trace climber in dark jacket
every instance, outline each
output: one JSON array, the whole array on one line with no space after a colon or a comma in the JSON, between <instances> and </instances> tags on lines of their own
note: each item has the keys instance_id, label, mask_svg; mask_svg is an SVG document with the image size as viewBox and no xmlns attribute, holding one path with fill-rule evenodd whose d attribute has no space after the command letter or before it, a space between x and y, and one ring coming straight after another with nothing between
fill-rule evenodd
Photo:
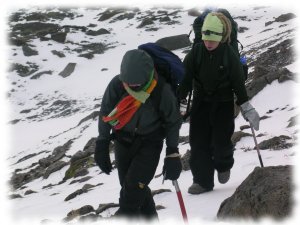
<instances>
[{"instance_id":1,"label":"climber in dark jacket","mask_svg":"<svg viewBox=\"0 0 300 225\"><path fill-rule=\"evenodd\" d=\"M120 207L116 213L119 216L138 218L154 219L158 218L153 198L150 189L148 185L153 178L158 165L164 139L166 139L166 156L164 162L163 172L165 173L165 179L176 180L179 176L182 169L178 146L179 131L182 122L177 101L173 93L169 84L161 81L155 70L152 59L144 50L136 50L127 51L122 60L120 75L115 76L111 81L106 89L102 100L99 121L99 135L96 142L95 155L95 161L103 172L109 174L112 169L109 152L109 146L112 133L115 138L114 142L115 146L115 157L121 189L119 201Z\"/></svg>"},{"instance_id":2,"label":"climber in dark jacket","mask_svg":"<svg viewBox=\"0 0 300 225\"><path fill-rule=\"evenodd\" d=\"M229 44L230 40L231 25L229 20L222 13L209 13L205 18L202 28L202 38L203 42L196 44L184 59L186 74L179 88L180 99L183 100L187 97L188 92L193 89L193 103L190 118L190 134L189 132L191 150L190 165L193 177L193 183L187 191L192 194L199 194L213 190L214 184L214 171L218 171L218 179L220 183L226 183L230 177L230 171L234 163L233 152L233 145L231 141L231 137L234 131L234 93L237 98L236 104L240 106L242 114L247 121L258 131L259 125L259 115L249 102L244 82L243 70L237 54ZM227 59L227 65L224 65L224 55Z\"/></svg>"}]
</instances>

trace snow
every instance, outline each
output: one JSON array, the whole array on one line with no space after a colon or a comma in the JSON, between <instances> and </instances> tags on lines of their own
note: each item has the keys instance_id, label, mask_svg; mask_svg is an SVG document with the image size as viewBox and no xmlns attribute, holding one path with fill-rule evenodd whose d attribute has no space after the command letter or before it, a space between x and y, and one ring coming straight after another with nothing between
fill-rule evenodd
<instances>
[{"instance_id":1,"label":"snow","mask_svg":"<svg viewBox=\"0 0 300 225\"><path fill-rule=\"evenodd\" d=\"M97 136L97 121L88 121L77 127L80 120L94 111L93 106L101 100L95 100L101 98L106 86L112 77L119 72L120 63L124 53L142 43L153 41L166 36L188 33L194 17L188 16L186 12L181 12L180 24L170 26L160 25L160 29L155 32L147 32L142 29L135 29L139 23L135 20L126 20L116 23L98 22L94 19L101 11L82 8L73 11L83 15L73 20L67 19L61 21L60 25L69 25L86 26L91 23L97 23L95 30L103 27L114 32L110 35L91 37L77 33L68 35L68 40L75 42L86 40L90 42L97 42L118 43L118 47L110 49L103 54L97 55L90 60L78 56L72 51L63 59L51 54L51 50L63 50L65 46L52 41L50 47L47 42L35 40L31 43L39 50L39 55L30 57L30 62L34 62L41 66L39 70L53 70L53 75L44 75L39 79L21 78L13 72L4 72L1 78L7 86L1 88L6 93L13 88L12 82L17 82L21 87L9 98L1 99L1 105L7 105L1 120L1 135L6 141L3 145L5 151L4 160L1 166L1 177L6 177L5 182L9 179L10 173L17 168L25 168L48 154L44 153L13 166L19 159L31 153L37 153L44 150L51 151L56 147L65 143L72 138L76 138L67 154L71 155L82 149L90 138ZM116 169L108 176L104 174L99 174L100 169L94 167L89 169L89 175L94 177L87 182L93 184L104 183L86 194L80 195L68 202L64 200L68 195L84 185L76 183L71 185L67 182L49 189L41 189L50 183L55 184L62 180L67 167L50 175L48 179L37 179L25 185L38 193L24 196L26 189L16 191L24 198L7 201L6 196L11 193L4 183L5 196L1 198L1 206L5 202L5 213L2 218L6 218L13 224L38 224L45 219L49 220L56 224L61 222L68 212L86 205L92 205L96 210L100 203L118 202L119 186ZM246 137L236 144L235 162L229 182L225 184L219 184L216 177L214 191L200 195L191 195L187 193L187 189L192 183L192 176L190 171L183 172L178 180L182 193L190 223L197 224L201 222L213 223L217 221L216 214L222 201L231 196L240 184L259 164L256 151L244 151L244 149L253 149L254 143L253 138ZM260 115L268 115L272 117L261 121L260 129L256 134L266 134L257 138L258 142L280 135L288 135L296 138L299 125L287 129L289 118L300 114L297 99L299 87L299 83L292 81L281 83L274 81L252 99L251 104L256 108ZM233 15L246 16L252 19L251 22L238 19L238 25L250 28L244 33L240 34L239 38L247 50L267 41L279 38L291 38L295 36L295 31L287 35L282 33L296 27L296 19L287 22L285 27L279 27L280 23L274 23L265 28L265 22L271 21L283 13L292 12L297 9L275 6L273 0L269 6L254 10L255 5L233 6L229 10ZM86 110L65 118L47 119L39 122L26 120L21 110L34 108L39 101L50 98L57 99L76 99ZM166 181L162 185L162 177L154 178L149 187L154 190L162 188L173 190L153 196L156 204L167 208L158 211L160 223L181 223L182 219L175 191L170 181ZM288 165L297 165L296 155L297 145L288 149L278 151L266 150L261 151L262 158L265 166ZM28 57L23 56L22 49L18 46L14 52L6 46L7 52L7 62L27 63ZM56 75L70 62L77 63L74 73L68 79ZM240 126L248 124L239 115L236 119L236 131ZM180 135L184 136L188 135L189 126L186 122L181 128ZM286 67L293 72L298 72L298 61ZM116 208L111 208L100 214L105 217L115 213ZM163 151L156 175L161 173L165 151ZM178 146L182 155L190 148L188 144ZM6 122L19 118L23 120L13 125ZM20 1L15 1L22 4L14 8L28 7ZM183 51L174 51L183 59ZM260 49L256 55L265 51L267 49ZM186 2L187 6L196 6L197 2L190 5ZM276 28L269 31L261 32L269 28ZM33 113L42 113L42 108ZM276 110L272 113L267 114L268 110ZM299 196L295 194L295 199L299 201ZM77 48L68 43L71 49ZM60 5L61 1L52 1ZM263 1L266 6L269 1ZM37 10L33 7L27 10ZM75 3L68 1L71 6ZM108 67L107 71L100 70ZM115 156L111 155L112 161ZM6 12L6 17L10 12ZM289 110L280 110L284 108ZM288 220L283 222L292 222Z\"/></svg>"}]
</instances>

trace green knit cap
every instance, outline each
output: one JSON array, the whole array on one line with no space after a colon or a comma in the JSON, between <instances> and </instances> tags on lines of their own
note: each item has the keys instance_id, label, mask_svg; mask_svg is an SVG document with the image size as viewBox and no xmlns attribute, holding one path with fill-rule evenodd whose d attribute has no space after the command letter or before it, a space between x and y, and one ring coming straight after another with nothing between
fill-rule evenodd
<instances>
[{"instance_id":1,"label":"green knit cap","mask_svg":"<svg viewBox=\"0 0 300 225\"><path fill-rule=\"evenodd\" d=\"M209 13L205 18L202 28L202 40L212 41L216 41L219 42L222 40L223 30L223 25L221 21L217 16L212 14L213 13Z\"/></svg>"}]
</instances>

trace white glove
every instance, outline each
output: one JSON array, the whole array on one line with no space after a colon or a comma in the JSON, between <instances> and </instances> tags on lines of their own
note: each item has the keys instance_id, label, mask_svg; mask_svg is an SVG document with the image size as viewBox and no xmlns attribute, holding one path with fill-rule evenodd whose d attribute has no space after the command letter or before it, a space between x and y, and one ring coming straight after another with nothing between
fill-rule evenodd
<instances>
[{"instance_id":1,"label":"white glove","mask_svg":"<svg viewBox=\"0 0 300 225\"><path fill-rule=\"evenodd\" d=\"M256 130L260 129L259 128L259 125L260 119L259 115L253 106L252 106L248 101L240 105L241 111L242 114L244 119L249 122L252 127Z\"/></svg>"},{"instance_id":2,"label":"white glove","mask_svg":"<svg viewBox=\"0 0 300 225\"><path fill-rule=\"evenodd\" d=\"M181 115L185 115L186 114L187 106L187 100L186 99L182 99L180 102L180 111Z\"/></svg>"}]
</instances>

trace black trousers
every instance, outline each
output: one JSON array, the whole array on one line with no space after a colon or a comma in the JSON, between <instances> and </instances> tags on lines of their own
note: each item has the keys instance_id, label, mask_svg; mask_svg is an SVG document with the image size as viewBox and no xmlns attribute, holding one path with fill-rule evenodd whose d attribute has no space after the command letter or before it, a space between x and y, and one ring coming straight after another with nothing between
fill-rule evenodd
<instances>
[{"instance_id":1,"label":"black trousers","mask_svg":"<svg viewBox=\"0 0 300 225\"><path fill-rule=\"evenodd\" d=\"M130 217L150 219L158 219L154 201L150 189L148 185L154 177L157 166L158 166L159 160L163 145L163 138L162 134L156 132L153 134L142 137L137 137L130 143L124 141L119 137L115 142L115 156L121 188L119 201L120 207L116 214L121 216Z\"/></svg>"},{"instance_id":2,"label":"black trousers","mask_svg":"<svg viewBox=\"0 0 300 225\"><path fill-rule=\"evenodd\" d=\"M217 102L199 101L196 97L193 104L190 119L190 140L191 150L190 165L194 183L199 183L202 187L210 189L214 187L214 172L215 168L219 172L223 172L231 169L234 163L233 154L233 145L231 141L231 137L234 131L234 101L226 102Z\"/></svg>"}]
</instances>

